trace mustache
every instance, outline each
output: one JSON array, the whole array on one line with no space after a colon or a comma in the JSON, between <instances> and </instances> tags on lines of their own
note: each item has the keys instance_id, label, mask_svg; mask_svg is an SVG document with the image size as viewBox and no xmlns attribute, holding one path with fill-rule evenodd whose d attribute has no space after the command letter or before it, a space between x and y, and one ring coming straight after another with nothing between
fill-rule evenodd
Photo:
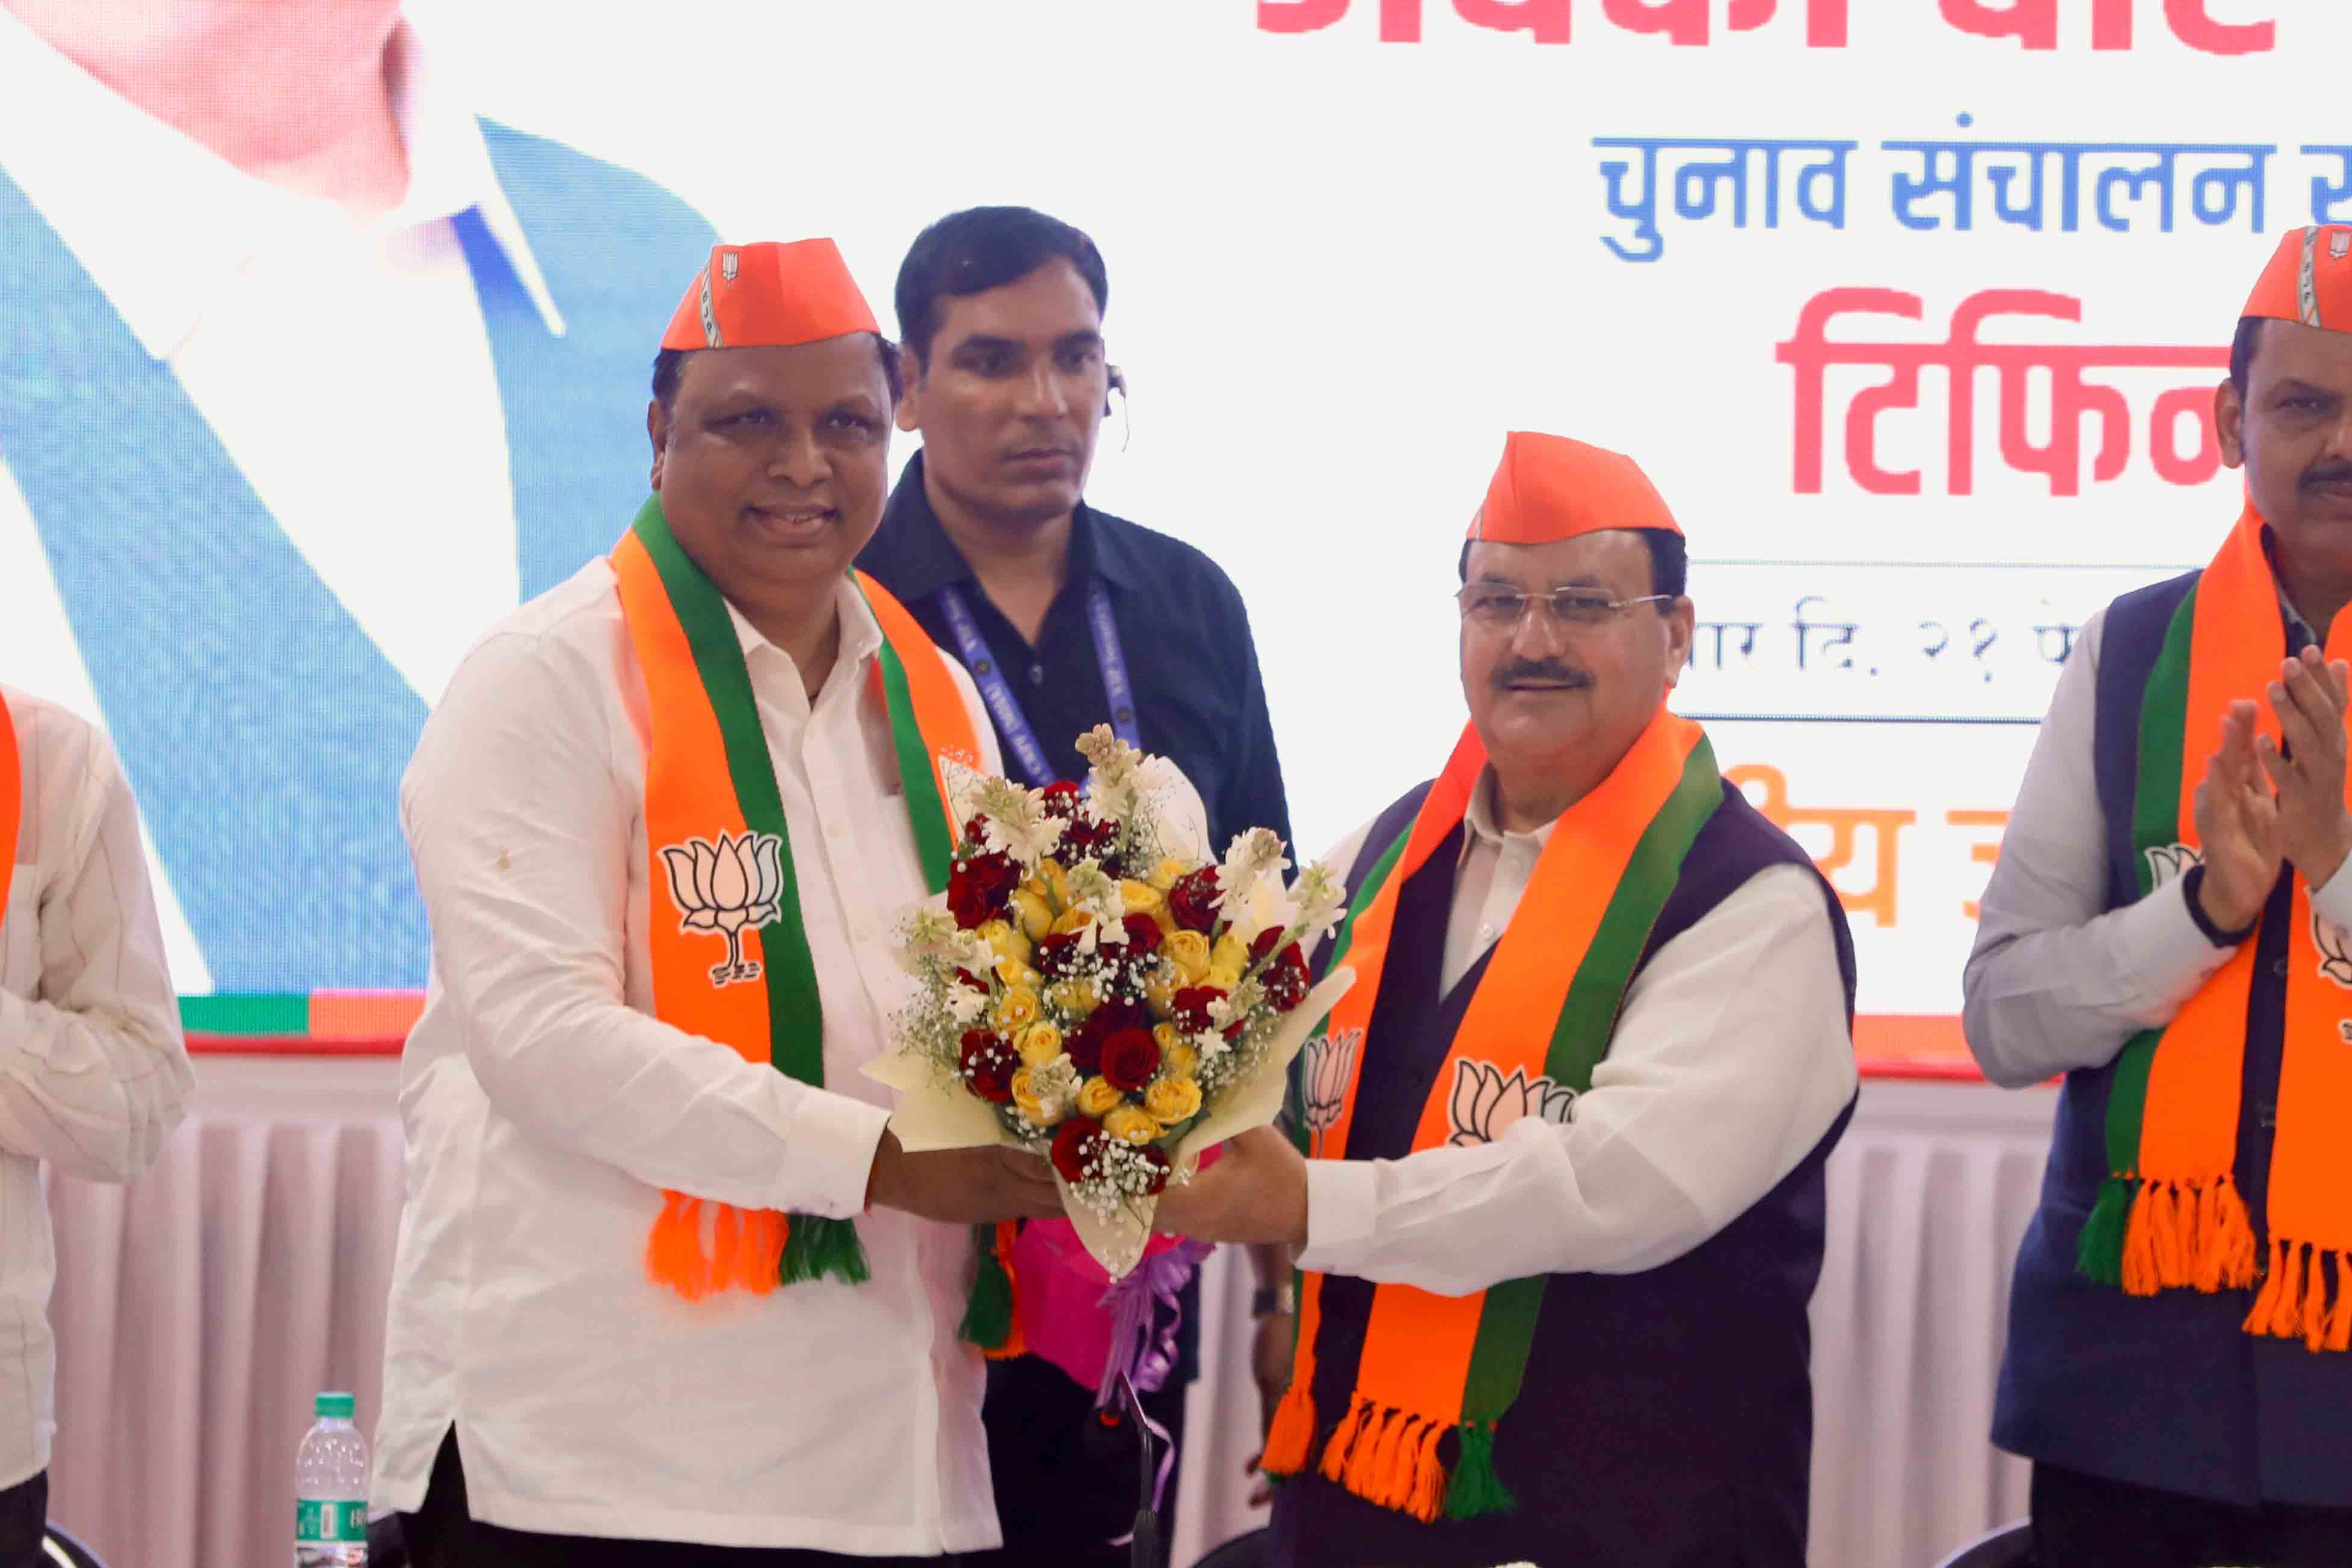
<instances>
[{"instance_id":1,"label":"mustache","mask_svg":"<svg viewBox=\"0 0 2352 1568\"><path fill-rule=\"evenodd\" d=\"M1592 685L1591 678L1588 674L1552 661L1513 660L1496 666L1490 676L1491 685L1497 691L1524 682L1543 682L1563 685L1571 689L1582 689Z\"/></svg>"},{"instance_id":2,"label":"mustache","mask_svg":"<svg viewBox=\"0 0 2352 1568\"><path fill-rule=\"evenodd\" d=\"M2306 471L2299 482L2299 487L2309 488L2323 485L2352 483L2352 464L2336 464L2328 465L2317 466Z\"/></svg>"}]
</instances>

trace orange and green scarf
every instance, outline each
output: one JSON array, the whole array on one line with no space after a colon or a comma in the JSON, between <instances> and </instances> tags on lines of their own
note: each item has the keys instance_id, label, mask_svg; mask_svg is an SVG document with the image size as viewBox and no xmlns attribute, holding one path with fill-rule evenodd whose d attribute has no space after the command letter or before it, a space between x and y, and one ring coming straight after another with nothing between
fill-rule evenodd
<instances>
[{"instance_id":1,"label":"orange and green scarf","mask_svg":"<svg viewBox=\"0 0 2352 1568\"><path fill-rule=\"evenodd\" d=\"M799 901L786 817L740 642L722 595L675 541L656 496L649 499L612 554L625 621L647 686L651 719L645 800L655 1016L685 1031L719 1041L807 1085L824 1084L824 1019ZM646 1247L649 1277L690 1300L738 1286L756 1293L822 1275L857 1284L869 1277L853 1220L743 1210L668 1191ZM955 833L940 765L943 756L978 764L974 728L944 659L912 618L879 584L861 573L855 577L885 636L875 671L897 750L906 803L926 881L935 894L947 887ZM677 918L657 912L667 892Z\"/></svg>"},{"instance_id":2,"label":"orange and green scarf","mask_svg":"<svg viewBox=\"0 0 2352 1568\"><path fill-rule=\"evenodd\" d=\"M1558 820L1521 902L1479 981L1423 1107L1412 1149L1444 1147L1454 1137L1453 1089L1463 1071L1513 1073L1581 1093L1606 1053L1625 989L1692 843L1721 801L1722 782L1711 747L1697 725L1661 711L1612 774ZM1312 1399L1323 1276L1303 1275L1295 1374L1270 1431L1264 1468L1276 1475L1297 1474L1313 1462L1317 1432L1336 1420L1320 1449L1319 1473L1364 1500L1426 1520L1470 1518L1516 1506L1494 1470L1494 1429L1519 1394L1547 1281L1541 1277L1514 1280L1462 1298L1384 1283L1374 1291L1352 1396L1345 1411L1317 1411ZM1402 887L1460 823L1487 758L1474 728L1466 731L1409 829L1382 853L1356 893L1329 963L1353 966L1358 980L1324 1024L1326 1039L1362 1038L1370 1021ZM1322 1133L1324 1157L1345 1157L1363 1064L1358 1049L1336 1118ZM1439 1448L1446 1434L1457 1435L1460 1455L1449 1474Z\"/></svg>"},{"instance_id":3,"label":"orange and green scarf","mask_svg":"<svg viewBox=\"0 0 2352 1568\"><path fill-rule=\"evenodd\" d=\"M2078 1270L2139 1297L2187 1287L2208 1292L2262 1285L2243 1328L2250 1333L2303 1340L2313 1352L2352 1350L2352 954L2344 933L2316 922L2307 883L2293 877L2283 1068L2267 1203L2268 1260L2263 1267L2244 1200L2233 1180L2248 1013L2258 941L2248 939L2162 1029L2141 1031L2125 1045L2114 1071L2105 1125L2110 1170L2079 1240ZM2141 895L2187 867L2200 845L2192 802L2228 702L2256 699L2261 730L2278 738L2276 719L2261 697L2287 653L2279 588L2263 543L2263 521L2251 507L2175 612L2146 685L2140 714L2132 841ZM2338 616L2326 651L2330 660L2352 656L2352 617Z\"/></svg>"}]
</instances>

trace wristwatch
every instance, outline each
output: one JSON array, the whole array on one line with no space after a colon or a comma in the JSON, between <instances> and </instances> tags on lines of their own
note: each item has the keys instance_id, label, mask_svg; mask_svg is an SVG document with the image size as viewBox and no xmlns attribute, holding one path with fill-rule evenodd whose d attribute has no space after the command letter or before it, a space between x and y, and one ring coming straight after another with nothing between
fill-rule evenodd
<instances>
[{"instance_id":1,"label":"wristwatch","mask_svg":"<svg viewBox=\"0 0 2352 1568\"><path fill-rule=\"evenodd\" d=\"M1252 1298L1251 1312L1252 1318L1261 1318L1279 1314L1286 1315L1296 1314L1295 1287L1291 1281L1274 1285L1261 1285L1256 1288Z\"/></svg>"}]
</instances>

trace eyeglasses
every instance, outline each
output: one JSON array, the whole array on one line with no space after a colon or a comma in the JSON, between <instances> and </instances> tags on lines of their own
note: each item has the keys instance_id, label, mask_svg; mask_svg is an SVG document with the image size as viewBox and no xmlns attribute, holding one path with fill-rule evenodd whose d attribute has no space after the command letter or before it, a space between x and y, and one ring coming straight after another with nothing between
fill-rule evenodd
<instances>
[{"instance_id":1,"label":"eyeglasses","mask_svg":"<svg viewBox=\"0 0 2352 1568\"><path fill-rule=\"evenodd\" d=\"M1674 595L1654 594L1620 600L1589 588L1567 587L1531 594L1495 584L1475 583L1463 586L1454 596L1465 621L1497 630L1517 628L1530 604L1546 603L1555 622L1587 628L1602 625L1635 605L1673 601Z\"/></svg>"}]
</instances>

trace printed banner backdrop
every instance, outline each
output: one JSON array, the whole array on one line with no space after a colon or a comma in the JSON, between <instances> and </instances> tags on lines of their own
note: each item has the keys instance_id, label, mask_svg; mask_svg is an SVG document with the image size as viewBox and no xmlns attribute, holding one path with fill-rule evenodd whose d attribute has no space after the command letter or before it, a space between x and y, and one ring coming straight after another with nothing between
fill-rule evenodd
<instances>
[{"instance_id":1,"label":"printed banner backdrop","mask_svg":"<svg viewBox=\"0 0 2352 1568\"><path fill-rule=\"evenodd\" d=\"M681 19L559 5L413 0L411 16L467 78L483 114L646 173L737 239L835 235L884 319L899 256L923 222L982 201L1034 204L1088 228L1109 260L1111 351L1134 388L1129 411L1107 424L1090 498L1206 549L1240 583L1253 616L1303 850L1317 852L1441 762L1464 712L1455 669L1454 554L1507 427L1554 430L1629 451L1649 469L1691 535L1700 636L1675 706L1708 722L1727 767L1824 860L1856 922L1864 1013L1952 1015L1975 905L2052 685L2084 620L2119 591L2203 561L2238 511L2238 478L2220 466L2210 412L2239 304L2280 231L2352 214L2352 147L2326 74L2352 37L2340 7L2259 0L1210 0L1182 5L710 3ZM74 672L27 665L0 623L0 673L32 690L73 690ZM324 959L306 988L422 984L422 975L351 974ZM205 988L226 965L178 925L173 954ZM431 559L416 560L415 615L439 614ZM333 791L340 758L300 758ZM646 392L635 381L609 390L634 414ZM613 497L613 534L637 497ZM1381 693L1369 711L1332 694Z\"/></svg>"}]
</instances>

